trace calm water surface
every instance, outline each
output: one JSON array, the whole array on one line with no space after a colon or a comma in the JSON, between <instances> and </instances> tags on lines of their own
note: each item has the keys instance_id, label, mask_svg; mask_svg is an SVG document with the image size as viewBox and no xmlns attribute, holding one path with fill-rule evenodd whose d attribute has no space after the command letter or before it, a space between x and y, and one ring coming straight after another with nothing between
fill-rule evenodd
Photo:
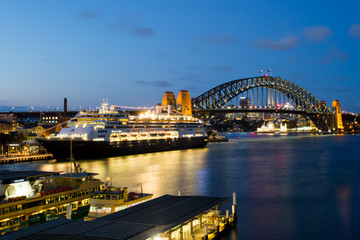
<instances>
[{"instance_id":1,"label":"calm water surface","mask_svg":"<svg viewBox=\"0 0 360 240\"><path fill-rule=\"evenodd\" d=\"M206 148L137 155L87 161L81 161L81 167L87 171L99 173L99 178L103 180L110 175L114 186L128 186L130 190L139 191L142 187L145 192L152 192L157 197L166 194L177 194L179 189L183 195L199 195L225 197L231 197L233 192L237 192L238 216L238 223L236 228L222 239L360 239L360 136L277 136L229 133L229 143L209 143ZM0 169L59 171L66 171L70 169L70 163L57 163L52 161L0 166Z\"/></svg>"}]
</instances>

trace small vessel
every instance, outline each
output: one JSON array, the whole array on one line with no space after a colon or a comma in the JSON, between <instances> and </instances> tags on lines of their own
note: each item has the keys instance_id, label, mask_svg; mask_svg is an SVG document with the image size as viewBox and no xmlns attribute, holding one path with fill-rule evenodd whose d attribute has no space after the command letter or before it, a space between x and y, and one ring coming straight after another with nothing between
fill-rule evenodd
<instances>
[{"instance_id":1,"label":"small vessel","mask_svg":"<svg viewBox=\"0 0 360 240\"><path fill-rule=\"evenodd\" d=\"M94 177L97 173L89 173L81 170L78 164L76 172L61 174L58 172L32 171L12 171L4 170L0 171L0 235L36 224L66 216L73 219L81 219L87 214L90 207L90 201L91 193L100 189L102 182Z\"/></svg>"},{"instance_id":2,"label":"small vessel","mask_svg":"<svg viewBox=\"0 0 360 240\"><path fill-rule=\"evenodd\" d=\"M147 111L137 116L115 110L115 107L108 108L108 103L104 101L100 110L92 112L80 112L75 118L71 119L63 129L58 134L47 137L42 137L35 139L43 146L58 160L63 160L68 159L71 151L74 159L90 159L132 154L153 152L204 147L207 143L207 135L205 130L201 121L189 115L178 114L173 112L163 113L161 109L156 112Z\"/></svg>"},{"instance_id":3,"label":"small vessel","mask_svg":"<svg viewBox=\"0 0 360 240\"><path fill-rule=\"evenodd\" d=\"M228 140L228 138L226 136L222 135L219 133L215 131L209 131L208 136L209 136L207 140L209 142L227 142Z\"/></svg>"},{"instance_id":4,"label":"small vessel","mask_svg":"<svg viewBox=\"0 0 360 240\"><path fill-rule=\"evenodd\" d=\"M103 216L137 205L152 199L153 194L129 192L128 191L127 187L119 187L107 186L98 191L93 192L90 201L90 208L88 216L85 216L84 219L86 221L90 221Z\"/></svg>"},{"instance_id":5,"label":"small vessel","mask_svg":"<svg viewBox=\"0 0 360 240\"><path fill-rule=\"evenodd\" d=\"M209 142L227 142L228 140L229 139L225 136L221 135L212 135L214 136L209 136L208 141Z\"/></svg>"}]
</instances>

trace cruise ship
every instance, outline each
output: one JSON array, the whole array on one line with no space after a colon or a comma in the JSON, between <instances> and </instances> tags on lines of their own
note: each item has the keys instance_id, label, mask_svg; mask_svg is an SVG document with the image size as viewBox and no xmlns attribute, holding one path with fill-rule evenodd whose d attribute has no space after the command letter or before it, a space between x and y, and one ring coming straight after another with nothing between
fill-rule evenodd
<instances>
[{"instance_id":1,"label":"cruise ship","mask_svg":"<svg viewBox=\"0 0 360 240\"><path fill-rule=\"evenodd\" d=\"M193 148L198 148L206 145L207 134L201 121L189 115L174 112L170 104L166 109L166 113L163 113L164 109L162 105L156 107L156 111L147 111L141 114L134 116L124 112L118 111L113 106L109 107L109 103L104 101L99 111L87 112L81 112L67 123L67 126L62 129L58 134L35 139L42 145L58 160L63 160L71 158L78 159L90 159L142 153Z\"/></svg>"}]
</instances>

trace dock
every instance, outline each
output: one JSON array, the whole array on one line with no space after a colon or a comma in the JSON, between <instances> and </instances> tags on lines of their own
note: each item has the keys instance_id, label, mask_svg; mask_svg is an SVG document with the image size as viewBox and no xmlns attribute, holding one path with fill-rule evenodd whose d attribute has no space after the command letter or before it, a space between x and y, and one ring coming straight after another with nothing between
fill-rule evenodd
<instances>
[{"instance_id":1,"label":"dock","mask_svg":"<svg viewBox=\"0 0 360 240\"><path fill-rule=\"evenodd\" d=\"M44 160L53 159L53 155L51 154L40 154L36 155L28 155L14 156L4 157L0 157L0 164L7 164L23 162L32 161L39 161Z\"/></svg>"},{"instance_id":2,"label":"dock","mask_svg":"<svg viewBox=\"0 0 360 240\"><path fill-rule=\"evenodd\" d=\"M29 240L50 239L54 240L61 239L87 239L96 240L100 239L115 240L125 240L129 239L134 240L180 240L219 239L222 233L236 223L236 200L233 201L232 210L231 215L227 209L225 215L221 215L218 206L228 199L222 198L198 196L179 196L165 195L163 196L133 207L90 221L85 221L73 220L62 218L4 235L1 239L8 240L14 240L18 239Z\"/></svg>"}]
</instances>

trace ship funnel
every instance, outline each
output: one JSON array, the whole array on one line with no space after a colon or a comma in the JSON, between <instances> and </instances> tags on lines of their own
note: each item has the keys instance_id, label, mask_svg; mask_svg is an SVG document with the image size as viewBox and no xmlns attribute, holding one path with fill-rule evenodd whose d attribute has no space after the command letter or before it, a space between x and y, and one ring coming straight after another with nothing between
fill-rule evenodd
<instances>
[{"instance_id":1,"label":"ship funnel","mask_svg":"<svg viewBox=\"0 0 360 240\"><path fill-rule=\"evenodd\" d=\"M168 115L173 114L173 106L174 105L170 104L168 106Z\"/></svg>"},{"instance_id":2,"label":"ship funnel","mask_svg":"<svg viewBox=\"0 0 360 240\"><path fill-rule=\"evenodd\" d=\"M160 115L162 112L162 105L160 104L156 104L156 115Z\"/></svg>"}]
</instances>

